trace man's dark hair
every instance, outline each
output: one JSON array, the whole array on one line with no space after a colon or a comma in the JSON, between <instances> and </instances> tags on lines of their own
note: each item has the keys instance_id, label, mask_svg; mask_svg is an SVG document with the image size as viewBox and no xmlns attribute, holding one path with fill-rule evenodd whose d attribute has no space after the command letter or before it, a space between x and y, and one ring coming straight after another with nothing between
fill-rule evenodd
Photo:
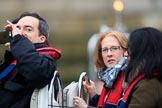
<instances>
[{"instance_id":1,"label":"man's dark hair","mask_svg":"<svg viewBox=\"0 0 162 108\"><path fill-rule=\"evenodd\" d=\"M48 40L49 34L49 28L47 23L45 19L44 19L36 13L25 12L23 13L22 13L18 19L19 20L24 17L27 16L31 16L38 19L39 21L39 27L38 27L40 34L44 35L44 37L45 35Z\"/></svg>"}]
</instances>

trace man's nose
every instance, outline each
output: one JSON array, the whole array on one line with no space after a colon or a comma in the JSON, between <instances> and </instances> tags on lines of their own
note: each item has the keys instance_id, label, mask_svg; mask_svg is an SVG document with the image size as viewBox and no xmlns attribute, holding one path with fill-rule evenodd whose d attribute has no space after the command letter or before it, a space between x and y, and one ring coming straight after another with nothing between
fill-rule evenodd
<instances>
[{"instance_id":1,"label":"man's nose","mask_svg":"<svg viewBox=\"0 0 162 108\"><path fill-rule=\"evenodd\" d=\"M23 29L20 30L20 35L25 36L25 33Z\"/></svg>"}]
</instances>

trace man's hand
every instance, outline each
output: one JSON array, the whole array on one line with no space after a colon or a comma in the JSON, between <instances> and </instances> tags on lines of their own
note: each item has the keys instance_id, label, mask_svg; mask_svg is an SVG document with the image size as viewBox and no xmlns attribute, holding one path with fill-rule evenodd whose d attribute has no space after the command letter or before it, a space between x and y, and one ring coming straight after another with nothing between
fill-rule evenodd
<instances>
[{"instance_id":1,"label":"man's hand","mask_svg":"<svg viewBox=\"0 0 162 108\"><path fill-rule=\"evenodd\" d=\"M7 20L8 25L5 26L6 31L7 30L11 30L12 32L12 37L13 37L18 34L20 34L20 30L16 27L16 24L14 24L11 22Z\"/></svg>"}]
</instances>

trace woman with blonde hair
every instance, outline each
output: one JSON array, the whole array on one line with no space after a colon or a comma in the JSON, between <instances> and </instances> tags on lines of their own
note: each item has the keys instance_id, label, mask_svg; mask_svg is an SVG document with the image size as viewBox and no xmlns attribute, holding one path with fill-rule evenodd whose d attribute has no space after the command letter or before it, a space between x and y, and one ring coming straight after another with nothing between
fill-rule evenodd
<instances>
[{"instance_id":1,"label":"woman with blonde hair","mask_svg":"<svg viewBox=\"0 0 162 108\"><path fill-rule=\"evenodd\" d=\"M112 30L107 32L106 32L99 35L96 46L94 54L94 64L96 72L98 72L98 78L104 83L101 94L97 94L95 85L93 81L87 82L83 82L85 92L86 92L89 94L90 98L88 105L86 103L82 98L75 96L77 97L74 97L73 101L76 108L84 108L92 106L95 107L100 108L104 107L105 108L113 106L117 106L116 105L118 102L117 98L119 98L120 90L116 92L116 98L113 95L114 91L118 90L117 85L122 85L122 81L117 79L124 74L123 73L122 71L126 66L126 60L125 53L127 49L127 43L128 39L124 34L114 30Z\"/></svg>"}]
</instances>

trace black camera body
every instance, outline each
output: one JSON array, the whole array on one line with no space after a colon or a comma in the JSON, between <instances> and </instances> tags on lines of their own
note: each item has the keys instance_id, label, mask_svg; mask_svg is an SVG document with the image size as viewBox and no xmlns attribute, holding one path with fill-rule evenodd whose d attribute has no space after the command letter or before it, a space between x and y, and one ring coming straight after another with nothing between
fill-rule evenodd
<instances>
[{"instance_id":1,"label":"black camera body","mask_svg":"<svg viewBox=\"0 0 162 108\"><path fill-rule=\"evenodd\" d=\"M8 42L10 42L10 41L12 37L12 31L4 30L0 30L0 44L4 44Z\"/></svg>"}]
</instances>

